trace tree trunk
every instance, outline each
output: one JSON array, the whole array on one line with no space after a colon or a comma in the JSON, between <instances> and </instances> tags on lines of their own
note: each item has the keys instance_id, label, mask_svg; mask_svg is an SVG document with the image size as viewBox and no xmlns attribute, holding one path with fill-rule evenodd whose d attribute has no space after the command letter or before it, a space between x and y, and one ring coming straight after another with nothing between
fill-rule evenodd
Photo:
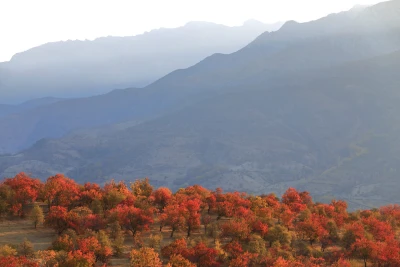
<instances>
[{"instance_id":1,"label":"tree trunk","mask_svg":"<svg viewBox=\"0 0 400 267\"><path fill-rule=\"evenodd\" d=\"M187 237L190 237L191 232L191 228L189 225L187 233Z\"/></svg>"},{"instance_id":2,"label":"tree trunk","mask_svg":"<svg viewBox=\"0 0 400 267\"><path fill-rule=\"evenodd\" d=\"M172 230L170 237L172 238L175 230L173 227Z\"/></svg>"},{"instance_id":3,"label":"tree trunk","mask_svg":"<svg viewBox=\"0 0 400 267\"><path fill-rule=\"evenodd\" d=\"M364 260L364 267L367 267L367 261L365 257Z\"/></svg>"}]
</instances>

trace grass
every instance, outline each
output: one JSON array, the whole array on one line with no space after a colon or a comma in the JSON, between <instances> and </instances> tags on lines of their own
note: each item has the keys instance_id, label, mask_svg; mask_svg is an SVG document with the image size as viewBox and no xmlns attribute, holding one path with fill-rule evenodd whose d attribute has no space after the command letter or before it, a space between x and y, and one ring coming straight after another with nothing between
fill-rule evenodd
<instances>
[{"instance_id":1,"label":"grass","mask_svg":"<svg viewBox=\"0 0 400 267\"><path fill-rule=\"evenodd\" d=\"M16 220L14 221L4 221L0 222L0 245L10 244L17 245L24 241L25 238L33 243L35 250L44 250L50 247L51 244L56 235L54 230L40 226L36 229L34 229L33 223L28 220Z\"/></svg>"}]
</instances>

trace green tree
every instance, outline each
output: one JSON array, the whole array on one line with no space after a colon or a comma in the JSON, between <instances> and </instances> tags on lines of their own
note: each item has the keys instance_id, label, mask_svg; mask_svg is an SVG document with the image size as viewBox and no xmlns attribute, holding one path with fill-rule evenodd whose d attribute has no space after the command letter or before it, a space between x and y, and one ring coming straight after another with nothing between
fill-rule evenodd
<instances>
[{"instance_id":1,"label":"green tree","mask_svg":"<svg viewBox=\"0 0 400 267\"><path fill-rule=\"evenodd\" d=\"M12 247L8 245L2 245L4 246L0 246L0 257L2 257L15 256L17 253L16 249L15 249Z\"/></svg>"},{"instance_id":2,"label":"green tree","mask_svg":"<svg viewBox=\"0 0 400 267\"><path fill-rule=\"evenodd\" d=\"M153 191L153 187L150 185L148 177L143 179L137 180L135 182L131 183L131 189L134 196L139 197L147 198L151 195Z\"/></svg>"},{"instance_id":3,"label":"green tree","mask_svg":"<svg viewBox=\"0 0 400 267\"><path fill-rule=\"evenodd\" d=\"M28 257L33 255L34 253L33 244L25 238L23 242L18 246L18 253L21 257L22 256Z\"/></svg>"},{"instance_id":4,"label":"green tree","mask_svg":"<svg viewBox=\"0 0 400 267\"><path fill-rule=\"evenodd\" d=\"M37 226L37 225L42 224L44 221L44 216L42 208L37 204L35 203L33 208L30 214L29 218L33 223L36 230Z\"/></svg>"},{"instance_id":5,"label":"green tree","mask_svg":"<svg viewBox=\"0 0 400 267\"><path fill-rule=\"evenodd\" d=\"M273 243L277 241L282 245L288 244L291 242L291 238L290 234L285 227L278 225L274 225L276 226L271 227L268 232L265 238L265 240L269 242L271 248L272 244Z\"/></svg>"}]
</instances>

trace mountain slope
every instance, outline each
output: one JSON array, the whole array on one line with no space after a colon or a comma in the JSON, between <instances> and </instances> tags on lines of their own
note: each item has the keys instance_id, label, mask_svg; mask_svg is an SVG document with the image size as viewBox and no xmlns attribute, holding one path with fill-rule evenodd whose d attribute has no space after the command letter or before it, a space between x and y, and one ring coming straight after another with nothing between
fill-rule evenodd
<instances>
[{"instance_id":1,"label":"mountain slope","mask_svg":"<svg viewBox=\"0 0 400 267\"><path fill-rule=\"evenodd\" d=\"M33 109L43 106L53 104L64 100L66 100L61 98L45 97L46 98L42 98L30 100L17 105L10 105L0 104L0 117L9 115L11 114L24 112Z\"/></svg>"},{"instance_id":2,"label":"mountain slope","mask_svg":"<svg viewBox=\"0 0 400 267\"><path fill-rule=\"evenodd\" d=\"M279 193L290 185L309 190L321 198L335 196L366 204L365 198L370 199L370 205L385 203L385 199L398 202L397 167L399 163L400 132L398 76L400 69L400 50L390 54L317 71L312 71L291 77L298 82L287 81L273 87L257 86L226 93L200 102L166 116L133 126L120 129L73 134L61 139L40 141L31 148L15 156L1 158L0 167L5 175L22 170L44 177L57 172L63 172L81 181L91 181L102 182L110 178L129 179L145 176L151 177L156 185L166 185L176 188L189 184L198 183L212 188L223 185L229 190L243 190L256 193L274 191Z\"/></svg>"},{"instance_id":3,"label":"mountain slope","mask_svg":"<svg viewBox=\"0 0 400 267\"><path fill-rule=\"evenodd\" d=\"M0 117L8 114L12 112L13 108L13 106L12 105L0 104Z\"/></svg>"},{"instance_id":4,"label":"mountain slope","mask_svg":"<svg viewBox=\"0 0 400 267\"><path fill-rule=\"evenodd\" d=\"M216 54L207 58L190 68L174 71L143 89L118 90L111 93L94 97L70 100L14 116L0 118L0 127L5 130L0 133L0 153L11 153L28 147L41 138L59 137L71 131L132 120L145 121L151 118L164 115L204 99L212 97L227 91L240 90L253 86L278 85L290 75L340 64L392 52L400 48L400 35L398 17L385 16L387 22L383 27L380 12L386 14L386 9L395 9L400 5L397 0L384 5L383 12L381 5L331 15L322 19L306 23L289 22L276 32L262 34L256 40L237 52L228 55ZM368 23L368 27L375 30L366 31L364 23ZM371 13L375 14L376 20L369 18Z\"/></svg>"},{"instance_id":5,"label":"mountain slope","mask_svg":"<svg viewBox=\"0 0 400 267\"><path fill-rule=\"evenodd\" d=\"M146 85L176 69L189 67L205 57L217 52L224 53L231 53L241 48L265 31L277 30L281 24L268 25L258 22L247 22L241 27L231 27L205 22L192 22L180 28L154 30L140 35L129 37L105 37L90 41L72 41L49 43L15 55L9 62L2 63L0 69L0 98L2 102L18 101L48 96L63 97L81 97L100 94L117 88L136 87Z\"/></svg>"}]
</instances>

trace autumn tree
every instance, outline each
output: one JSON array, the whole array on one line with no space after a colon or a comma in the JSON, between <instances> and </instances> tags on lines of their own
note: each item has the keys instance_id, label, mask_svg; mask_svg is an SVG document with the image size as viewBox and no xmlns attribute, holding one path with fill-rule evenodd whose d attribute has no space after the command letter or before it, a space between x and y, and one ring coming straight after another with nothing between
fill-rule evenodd
<instances>
[{"instance_id":1,"label":"autumn tree","mask_svg":"<svg viewBox=\"0 0 400 267\"><path fill-rule=\"evenodd\" d=\"M69 211L67 215L67 219L68 227L73 229L79 234L83 234L91 222L91 221L88 220L91 219L92 212L89 208L85 207L77 207Z\"/></svg>"},{"instance_id":2,"label":"autumn tree","mask_svg":"<svg viewBox=\"0 0 400 267\"><path fill-rule=\"evenodd\" d=\"M183 203L181 208L183 216L185 219L185 224L187 231L187 237L190 237L191 233L191 231L199 228L200 226L200 211L201 201L198 199L194 199L192 200L188 200Z\"/></svg>"},{"instance_id":3,"label":"autumn tree","mask_svg":"<svg viewBox=\"0 0 400 267\"><path fill-rule=\"evenodd\" d=\"M10 203L12 212L17 215L22 216L24 215L24 207L29 203L35 201L38 196L39 190L41 185L39 179L34 179L30 177L26 174L22 172L18 174L13 178L8 178L4 180L3 184L8 186L13 192L13 196Z\"/></svg>"},{"instance_id":4,"label":"autumn tree","mask_svg":"<svg viewBox=\"0 0 400 267\"><path fill-rule=\"evenodd\" d=\"M197 265L192 263L181 255L177 254L176 254L172 256L169 261L167 267L196 267Z\"/></svg>"},{"instance_id":5,"label":"autumn tree","mask_svg":"<svg viewBox=\"0 0 400 267\"><path fill-rule=\"evenodd\" d=\"M100 203L101 199L102 199L104 194L104 190L97 184L93 183L85 183L82 189L81 189L79 201L81 205L90 207L94 201L97 201L97 203Z\"/></svg>"},{"instance_id":6,"label":"autumn tree","mask_svg":"<svg viewBox=\"0 0 400 267\"><path fill-rule=\"evenodd\" d=\"M44 216L42 208L37 204L35 203L31 212L29 218L33 223L36 230L38 224L42 224L44 221Z\"/></svg>"},{"instance_id":7,"label":"autumn tree","mask_svg":"<svg viewBox=\"0 0 400 267\"><path fill-rule=\"evenodd\" d=\"M291 211L295 213L298 213L303 210L306 209L307 205L303 203L303 200L300 193L295 189L294 188L290 188L286 190L286 191L282 196L282 203L283 203L288 206ZM307 199L305 199L306 202L310 201ZM303 195L308 195L304 193L303 193Z\"/></svg>"},{"instance_id":8,"label":"autumn tree","mask_svg":"<svg viewBox=\"0 0 400 267\"><path fill-rule=\"evenodd\" d=\"M4 246L0 246L0 258L3 257L13 256L17 255L17 250L9 245L2 245Z\"/></svg>"},{"instance_id":9,"label":"autumn tree","mask_svg":"<svg viewBox=\"0 0 400 267\"><path fill-rule=\"evenodd\" d=\"M110 224L110 237L112 240L112 246L115 255L121 255L123 251L123 246L125 238L121 227L118 221L116 221Z\"/></svg>"},{"instance_id":10,"label":"autumn tree","mask_svg":"<svg viewBox=\"0 0 400 267\"><path fill-rule=\"evenodd\" d=\"M149 230L150 225L153 223L153 214L151 210L143 210L139 208L132 206L123 205L119 205L114 209L110 212L116 214L117 219L120 225L127 230L131 232L133 237L135 237L136 233L139 231Z\"/></svg>"},{"instance_id":11,"label":"autumn tree","mask_svg":"<svg viewBox=\"0 0 400 267\"><path fill-rule=\"evenodd\" d=\"M228 243L223 247L224 251L228 254L229 259L232 259L240 257L243 253L244 250L243 249L242 245L237 241L232 241Z\"/></svg>"},{"instance_id":12,"label":"autumn tree","mask_svg":"<svg viewBox=\"0 0 400 267\"><path fill-rule=\"evenodd\" d=\"M246 220L242 218L238 219L233 219L226 222L221 225L221 237L226 238L231 238L231 240L243 240L249 237L249 236L251 232L251 228Z\"/></svg>"},{"instance_id":13,"label":"autumn tree","mask_svg":"<svg viewBox=\"0 0 400 267\"><path fill-rule=\"evenodd\" d=\"M35 257L41 267L51 267L55 266L60 265L57 261L56 256L57 258L57 252L53 250L40 250L35 253Z\"/></svg>"},{"instance_id":14,"label":"autumn tree","mask_svg":"<svg viewBox=\"0 0 400 267\"><path fill-rule=\"evenodd\" d=\"M348 215L347 210L348 206L346 202L341 200L332 200L330 205L332 206L334 210L334 214L332 217L335 221L338 227L342 227L346 221L348 217Z\"/></svg>"},{"instance_id":15,"label":"autumn tree","mask_svg":"<svg viewBox=\"0 0 400 267\"><path fill-rule=\"evenodd\" d=\"M18 245L18 250L17 248L18 254L18 255L28 257L32 256L34 252L33 245L32 243L25 238L23 242Z\"/></svg>"},{"instance_id":16,"label":"autumn tree","mask_svg":"<svg viewBox=\"0 0 400 267\"><path fill-rule=\"evenodd\" d=\"M162 187L153 192L152 194L152 198L154 203L161 213L168 203L168 202L172 197L172 193L168 188Z\"/></svg>"},{"instance_id":17,"label":"autumn tree","mask_svg":"<svg viewBox=\"0 0 400 267\"><path fill-rule=\"evenodd\" d=\"M365 238L360 238L355 241L352 245L350 251L351 255L355 257L363 260L364 264L365 267L367 267L367 264L368 260L374 259L378 254L378 243L375 242L371 240L369 240Z\"/></svg>"},{"instance_id":18,"label":"autumn tree","mask_svg":"<svg viewBox=\"0 0 400 267\"><path fill-rule=\"evenodd\" d=\"M78 240L78 248L82 253L87 254L93 253L94 254L95 262L99 261L103 262L107 262L108 260L112 255L112 250L111 245L107 237L104 232L100 232L97 237L93 236L92 236Z\"/></svg>"},{"instance_id":19,"label":"autumn tree","mask_svg":"<svg viewBox=\"0 0 400 267\"><path fill-rule=\"evenodd\" d=\"M138 250L133 250L131 251L130 260L130 266L135 267L162 267L162 263L157 252L154 251L154 249L145 247Z\"/></svg>"},{"instance_id":20,"label":"autumn tree","mask_svg":"<svg viewBox=\"0 0 400 267\"><path fill-rule=\"evenodd\" d=\"M268 232L269 226L268 228L268 224L261 221L261 220L257 220L253 223L252 224L252 232L258 233L261 237L265 237Z\"/></svg>"},{"instance_id":21,"label":"autumn tree","mask_svg":"<svg viewBox=\"0 0 400 267\"><path fill-rule=\"evenodd\" d=\"M188 250L186 256L190 261L197 264L197 266L202 267L218 267L221 265L220 264L217 259L218 251L217 253L216 249L207 247L203 242L199 242L197 245L189 249Z\"/></svg>"},{"instance_id":22,"label":"autumn tree","mask_svg":"<svg viewBox=\"0 0 400 267\"><path fill-rule=\"evenodd\" d=\"M187 244L186 240L182 238L183 239L178 239L169 244L161 249L161 255L166 258L169 259L174 255L184 255L187 249Z\"/></svg>"},{"instance_id":23,"label":"autumn tree","mask_svg":"<svg viewBox=\"0 0 400 267\"><path fill-rule=\"evenodd\" d=\"M153 187L150 185L149 180L148 178L143 178L145 179L137 180L135 182L131 183L131 189L134 196L141 198L149 198L153 191Z\"/></svg>"},{"instance_id":24,"label":"autumn tree","mask_svg":"<svg viewBox=\"0 0 400 267\"><path fill-rule=\"evenodd\" d=\"M256 256L257 255L248 252L244 252L240 257L235 258L229 263L229 267L237 267L250 266L254 266L252 265L252 261Z\"/></svg>"},{"instance_id":25,"label":"autumn tree","mask_svg":"<svg viewBox=\"0 0 400 267\"><path fill-rule=\"evenodd\" d=\"M164 207L163 214L160 215L161 223L171 227L171 233L170 237L172 238L175 231L182 229L185 225L186 221L185 222L185 218L183 215L182 208L178 204L172 203Z\"/></svg>"},{"instance_id":26,"label":"autumn tree","mask_svg":"<svg viewBox=\"0 0 400 267\"><path fill-rule=\"evenodd\" d=\"M201 216L201 221L204 227L205 235L207 232L207 230L208 224L209 226L212 221L212 217L206 213L202 212L204 213Z\"/></svg>"},{"instance_id":27,"label":"autumn tree","mask_svg":"<svg viewBox=\"0 0 400 267\"><path fill-rule=\"evenodd\" d=\"M117 183L113 180L109 181L111 182L105 184L104 187L104 192L102 201L102 205L104 209L105 210L109 210L113 209L117 207L117 205L123 204L123 201L130 200L127 202L132 202L134 201L134 197L125 183L121 181Z\"/></svg>"},{"instance_id":28,"label":"autumn tree","mask_svg":"<svg viewBox=\"0 0 400 267\"><path fill-rule=\"evenodd\" d=\"M80 189L77 183L73 179L68 178L61 174L56 175L48 178L41 192L41 198L47 202L49 209L53 206L61 206L65 207L70 208L74 205L74 202L78 201L80 197Z\"/></svg>"},{"instance_id":29,"label":"autumn tree","mask_svg":"<svg viewBox=\"0 0 400 267\"><path fill-rule=\"evenodd\" d=\"M389 223L382 221L372 216L371 217L363 219L362 220L363 223L368 232L372 234L374 239L378 241L385 241L394 239L395 235L395 231Z\"/></svg>"},{"instance_id":30,"label":"autumn tree","mask_svg":"<svg viewBox=\"0 0 400 267\"><path fill-rule=\"evenodd\" d=\"M74 238L67 234L62 234L62 235L57 237L56 240L53 241L52 244L51 248L56 251L67 251L65 252L73 251L75 247L75 242Z\"/></svg>"},{"instance_id":31,"label":"autumn tree","mask_svg":"<svg viewBox=\"0 0 400 267\"><path fill-rule=\"evenodd\" d=\"M85 253L80 250L75 250L68 253L64 264L60 266L71 267L75 266L84 267L91 267L95 265L95 256L93 252L91 252Z\"/></svg>"},{"instance_id":32,"label":"autumn tree","mask_svg":"<svg viewBox=\"0 0 400 267\"><path fill-rule=\"evenodd\" d=\"M357 239L360 239L365 237L365 231L364 227L360 222L356 222L346 226L343 236L341 242L342 240L343 247L346 249L350 249L352 245L356 242Z\"/></svg>"},{"instance_id":33,"label":"autumn tree","mask_svg":"<svg viewBox=\"0 0 400 267\"><path fill-rule=\"evenodd\" d=\"M15 193L11 188L10 186L3 184L5 183L0 183L0 219L11 212L11 204L13 199L15 195Z\"/></svg>"},{"instance_id":34,"label":"autumn tree","mask_svg":"<svg viewBox=\"0 0 400 267\"><path fill-rule=\"evenodd\" d=\"M5 267L39 267L39 264L33 259L29 259L23 256L8 256L6 257L0 257L0 266Z\"/></svg>"},{"instance_id":35,"label":"autumn tree","mask_svg":"<svg viewBox=\"0 0 400 267\"><path fill-rule=\"evenodd\" d=\"M311 247L315 241L324 236L327 235L327 231L325 229L322 225L320 216L313 214L312 214L309 219L306 220L302 222L297 223L295 227L298 235L299 236L303 239L307 239L310 243Z\"/></svg>"},{"instance_id":36,"label":"autumn tree","mask_svg":"<svg viewBox=\"0 0 400 267\"><path fill-rule=\"evenodd\" d=\"M44 222L45 226L53 228L58 234L59 235L68 228L69 225L68 220L68 213L67 208L60 206L52 206L49 211L48 215L46 217Z\"/></svg>"},{"instance_id":37,"label":"autumn tree","mask_svg":"<svg viewBox=\"0 0 400 267\"><path fill-rule=\"evenodd\" d=\"M158 250L160 249L162 240L163 240L163 235L161 234L154 234L156 235L151 234L148 239L148 247Z\"/></svg>"},{"instance_id":38,"label":"autumn tree","mask_svg":"<svg viewBox=\"0 0 400 267\"><path fill-rule=\"evenodd\" d=\"M279 242L279 244L284 245L286 245L290 243L291 239L291 237L288 231L284 227L279 225L274 225L276 226L271 227L268 232L265 238L265 240L269 242L270 248L274 242Z\"/></svg>"}]
</instances>

